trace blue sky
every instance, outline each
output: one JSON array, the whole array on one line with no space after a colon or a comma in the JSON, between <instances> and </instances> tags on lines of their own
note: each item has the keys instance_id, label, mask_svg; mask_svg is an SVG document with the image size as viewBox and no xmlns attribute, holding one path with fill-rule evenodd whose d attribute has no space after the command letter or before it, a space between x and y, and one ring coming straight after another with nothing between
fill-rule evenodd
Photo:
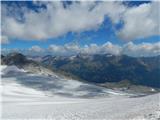
<instances>
[{"instance_id":1,"label":"blue sky","mask_svg":"<svg viewBox=\"0 0 160 120\"><path fill-rule=\"evenodd\" d=\"M30 40L32 41L18 39L14 39L8 44L2 44L2 48L10 48L8 49L15 48L19 48L21 49L26 48L30 48L31 46L38 45L42 47L43 48L47 48L50 44L63 45L69 43L73 43L78 42L80 46L81 44L82 46L87 44L88 45L92 43L95 43L99 45L103 44L108 41L112 42L113 43L121 45L127 43L127 42L120 39L116 36L112 30L106 33L105 28L104 28L94 32L95 31L91 31L80 33L80 37L78 34L74 33L68 33L68 34L57 38L49 39L48 39L44 41L40 41ZM160 40L160 36L156 35L155 36L151 36L146 38L141 39L137 39L133 41L135 44L139 44L144 42L155 43L159 41Z\"/></svg>"},{"instance_id":2,"label":"blue sky","mask_svg":"<svg viewBox=\"0 0 160 120\"><path fill-rule=\"evenodd\" d=\"M121 2L111 4L109 2L99 3L100 2L91 4L91 2L84 7L86 10L86 15L90 15L95 14L96 17L86 19L85 15L83 16L84 11L80 11L83 6L78 3L74 4L71 2L59 2L64 6L55 8L55 11L60 10L64 11L64 15L63 13L58 15L67 20L60 22L56 22L51 25L49 25L47 23L48 18L44 19L44 21L40 20L43 18L38 18L41 13L45 16L45 12L47 11L47 15L52 17L53 16L52 21L57 20L61 21L61 17L56 19L55 20L56 16L52 15L54 12L54 8L48 9L51 5L55 6L55 3L40 2L34 3L36 2L2 2L2 35L5 39L1 46L3 50L4 48L11 49L15 48L18 49L29 49L33 46L38 46L43 49L48 49L50 45L64 46L66 44L75 44L83 48L86 45L96 44L98 46L103 46L105 43L109 42L115 45L122 46L131 42L134 44L150 43L151 44L158 43L160 39L160 35L155 31L158 31L157 27L153 28L157 23L158 17L150 16L154 18L147 18L146 16L150 12L138 13L142 9L150 11L149 7L152 6L152 2L148 1L143 1ZM76 13L81 15L80 19L84 17L85 18L81 20L87 20L82 23L83 27L71 24L68 19L75 19L74 16ZM145 23L145 20L150 21L156 24L152 27L151 23L151 28L147 27L148 23ZM92 13L96 7L101 7L101 11L96 13ZM144 19L144 25L138 23L138 16L140 16L139 19ZM62 17L65 16L65 11L71 14L69 18ZM111 10L105 11L104 6L111 7ZM127 25L130 23L134 25L134 29L128 29L133 27ZM37 17L33 19L29 16L33 14ZM16 26L18 30L14 30L11 26ZM87 7L94 9L90 12L87 8ZM56 27L54 28L58 24L62 29L62 30ZM13 25L10 21L9 24L4 20L12 21ZM79 12L72 12L72 8ZM136 8L137 12L136 14L134 9ZM43 29L50 30L47 32ZM77 9L73 7L77 5ZM96 14L100 14L103 13L102 16ZM134 18L130 20L130 16ZM21 26L25 27L21 30ZM27 19L30 21L27 24ZM78 21L81 25L81 21L76 20ZM67 26L69 21L70 26ZM23 33L18 34L19 31ZM34 22L36 18L37 22ZM95 21L92 19L98 19ZM140 29L144 27L144 30ZM28 25L31 26L29 29ZM110 5L106 5L109 3ZM36 27L35 29L34 24ZM67 27L66 29L65 24Z\"/></svg>"}]
</instances>

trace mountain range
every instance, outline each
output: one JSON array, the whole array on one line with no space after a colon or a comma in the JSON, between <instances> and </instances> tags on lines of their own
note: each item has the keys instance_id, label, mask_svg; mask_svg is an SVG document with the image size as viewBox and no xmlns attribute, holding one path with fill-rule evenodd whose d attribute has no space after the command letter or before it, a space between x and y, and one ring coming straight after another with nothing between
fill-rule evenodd
<instances>
[{"instance_id":1,"label":"mountain range","mask_svg":"<svg viewBox=\"0 0 160 120\"><path fill-rule=\"evenodd\" d=\"M1 64L11 65L15 65L19 67L30 66L28 65L38 66L42 66L55 72L71 77L75 78L79 80L95 84L106 86L110 86L112 84L116 85L117 84L121 86L125 85L130 88L130 85L138 85L151 87L156 88L160 88L160 54L159 56L149 57L134 57L123 55L115 56L117 55L105 54L96 54L92 55L86 54L80 54L72 56L54 56L50 55L44 56L26 56L20 53L11 53L7 55L1 55Z\"/></svg>"}]
</instances>

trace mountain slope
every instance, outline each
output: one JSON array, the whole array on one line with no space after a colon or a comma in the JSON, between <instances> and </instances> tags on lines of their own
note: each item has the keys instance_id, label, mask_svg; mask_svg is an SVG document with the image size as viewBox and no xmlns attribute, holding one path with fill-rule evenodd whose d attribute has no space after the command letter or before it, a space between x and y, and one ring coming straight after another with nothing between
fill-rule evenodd
<instances>
[{"instance_id":1,"label":"mountain slope","mask_svg":"<svg viewBox=\"0 0 160 120\"><path fill-rule=\"evenodd\" d=\"M29 69L33 72L41 72L41 68L48 70L54 71L54 72L66 75L71 77L77 79L87 82L99 84L112 83L117 83L117 84L122 81L129 81L126 85L130 84L137 85L150 86L148 87L160 88L160 56L150 57L138 57L140 58L130 57L125 55L117 56L106 54L96 54L94 55L80 54L76 56L52 56L50 55L39 58L38 62L34 59L29 58L29 59L25 56L19 53L12 53L5 56L4 55L1 62L4 64L9 65L15 65L21 68Z\"/></svg>"},{"instance_id":2,"label":"mountain slope","mask_svg":"<svg viewBox=\"0 0 160 120\"><path fill-rule=\"evenodd\" d=\"M2 94L2 110L1 114L3 119L67 119L75 119L79 120L86 119L121 119L125 120L132 119L159 119L159 107L158 103L159 99L159 93L157 94L145 96L143 94L136 92L135 94L131 94L124 91L114 90L109 89L92 84L89 82L87 83L66 78L67 77L54 73L52 70L45 67L42 64L32 60L28 60L25 56L21 55L14 54L6 57L4 56L1 63L11 65L9 66L1 66L1 72L2 80L0 86L3 89ZM93 61L97 63L93 66L98 68L101 63L97 64L98 62L99 61L103 62L103 58L91 56L75 56L71 58L69 57L49 57L44 59L52 58L50 62L52 62L59 67L53 67L61 71L60 68L68 64L82 64L88 67L93 69L92 64L88 64ZM120 58L112 60L112 58L108 58L108 63L109 67L112 62L121 60ZM150 60L151 67L148 68L149 71L155 69L156 66L152 65L152 60ZM137 64L137 62L131 60L128 64L135 63ZM120 81L121 87L122 87L124 83ZM143 62L143 66L147 66ZM116 86L119 82L115 82ZM60 64L56 64L57 61ZM63 64L61 64L61 59ZM86 64L83 62L86 61ZM129 84L131 84L129 80ZM92 76L89 77L92 78Z\"/></svg>"},{"instance_id":3,"label":"mountain slope","mask_svg":"<svg viewBox=\"0 0 160 120\"><path fill-rule=\"evenodd\" d=\"M95 85L89 84L82 82L66 78L63 76L58 75L48 70L41 68L41 72L30 72L30 69L35 69L33 68L25 69L20 69L15 66L8 66L3 69L2 70L2 79L10 79L14 78L13 81L27 87L32 88L43 91L43 92L50 93L50 95L59 95L71 97L82 97L89 98L87 97L105 96L111 94L122 94L127 95L127 93L122 93L124 92L110 90L103 87L100 87Z\"/></svg>"},{"instance_id":4,"label":"mountain slope","mask_svg":"<svg viewBox=\"0 0 160 120\"><path fill-rule=\"evenodd\" d=\"M132 84L143 85L160 88L160 60L160 56L144 58L139 58L131 57L124 55L120 56L106 55L102 55L98 54L100 55L78 55L70 60L70 57L49 57L48 59L42 60L42 63L48 66L52 66L56 71L65 72L66 74L70 74L76 76L81 79L90 82L97 83L114 82L118 82L124 80L129 80Z\"/></svg>"}]
</instances>

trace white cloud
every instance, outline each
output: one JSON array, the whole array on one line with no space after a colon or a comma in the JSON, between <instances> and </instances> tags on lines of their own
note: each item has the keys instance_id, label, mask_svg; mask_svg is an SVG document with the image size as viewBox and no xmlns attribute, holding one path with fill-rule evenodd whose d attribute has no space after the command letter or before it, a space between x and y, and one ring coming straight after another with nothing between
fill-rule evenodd
<instances>
[{"instance_id":1,"label":"white cloud","mask_svg":"<svg viewBox=\"0 0 160 120\"><path fill-rule=\"evenodd\" d=\"M120 48L121 50L120 46L116 45L111 44L113 43L108 42L104 44L99 46L96 44L92 44L83 46L79 46L75 44L65 44L64 46L56 45L50 45L48 49L49 50L51 54L60 55L70 55L82 53L83 54L95 54L99 53L97 54L101 53L99 54L110 53L116 55L120 54Z\"/></svg>"},{"instance_id":2,"label":"white cloud","mask_svg":"<svg viewBox=\"0 0 160 120\"><path fill-rule=\"evenodd\" d=\"M132 43L133 42L130 42L126 44L122 47L122 51L120 51L124 54L125 54L132 56L153 56L160 55L160 42L154 43L142 43L137 45Z\"/></svg>"},{"instance_id":3,"label":"white cloud","mask_svg":"<svg viewBox=\"0 0 160 120\"><path fill-rule=\"evenodd\" d=\"M3 35L1 37L1 44L8 44L9 42L8 37Z\"/></svg>"},{"instance_id":4,"label":"white cloud","mask_svg":"<svg viewBox=\"0 0 160 120\"><path fill-rule=\"evenodd\" d=\"M101 45L98 46L97 44L93 44L87 45L82 48L81 47L81 52L84 53L90 54L94 54L98 53L103 54L108 53L116 55L120 54L121 48L120 46L112 44L111 42L106 42L105 44Z\"/></svg>"},{"instance_id":5,"label":"white cloud","mask_svg":"<svg viewBox=\"0 0 160 120\"><path fill-rule=\"evenodd\" d=\"M87 1L79 2L74 2L66 8L64 8L62 2L52 1L54 2L34 2L34 4L45 4L47 7L47 9L40 9L38 13L23 6L19 8L14 6L10 6L2 5L2 35L3 35L9 38L18 38L22 40L45 40L45 39L58 37L64 35L69 32L79 32L91 30L99 28L103 23L107 15L111 20L113 25L122 21L125 23L121 30L115 31L120 38L126 40L131 40L148 37L154 35L160 35L160 28L159 23L160 19L159 10L160 3L158 2L147 3L132 7L127 7L120 2L115 2L110 1L106 2L101 2L97 3L93 1L85 2ZM20 12L24 14L22 18Z\"/></svg>"},{"instance_id":6,"label":"white cloud","mask_svg":"<svg viewBox=\"0 0 160 120\"><path fill-rule=\"evenodd\" d=\"M64 46L56 45L50 45L48 49L48 50L51 54L58 55L70 55L79 53L81 50L82 49L78 46L74 44L65 44Z\"/></svg>"},{"instance_id":7,"label":"white cloud","mask_svg":"<svg viewBox=\"0 0 160 120\"><path fill-rule=\"evenodd\" d=\"M75 55L80 53L85 54L105 54L122 55L122 54L135 57L139 57L144 56L146 57L160 55L160 42L152 43L147 43L135 44L132 42L127 43L121 46L120 45L112 44L111 42L107 42L101 45L93 44L81 46L79 46L75 44L56 45L51 45L47 48L42 48L39 46L32 46L31 48L22 50L20 49L2 49L2 54L5 53L9 53L14 51L19 52L23 53L21 54L34 55L47 55L49 54L59 56L59 55L62 56Z\"/></svg>"},{"instance_id":8,"label":"white cloud","mask_svg":"<svg viewBox=\"0 0 160 120\"><path fill-rule=\"evenodd\" d=\"M5 12L3 12L2 17L3 17L2 22L2 33L7 36L16 38L25 39L34 39L39 40L56 37L63 35L69 32L80 32L98 28L103 22L106 15L110 17L113 21L114 23L118 22L120 15L120 13L124 11L125 7L120 4L122 3L118 2L101 2L98 4L94 2L85 2L85 1L78 3L75 2L67 8L64 8L62 2L57 2L53 1L55 2L43 2L43 4L45 3L47 7L47 9L43 9L38 12L24 8L21 8L24 10L22 10L24 14L24 20L20 21L19 22L19 17L16 13L15 17L11 16L6 16L7 12L6 12L8 8L5 5L3 8Z\"/></svg>"},{"instance_id":9,"label":"white cloud","mask_svg":"<svg viewBox=\"0 0 160 120\"><path fill-rule=\"evenodd\" d=\"M98 53L100 50L98 45L96 44L91 44L89 45L85 45L83 49L81 50L82 52L80 53L93 54Z\"/></svg>"},{"instance_id":10,"label":"white cloud","mask_svg":"<svg viewBox=\"0 0 160 120\"><path fill-rule=\"evenodd\" d=\"M153 56L160 55L160 42L154 43L147 43L135 44L132 42L127 43L122 46L114 44L110 43L112 42L107 42L107 43L97 46L99 45L95 44L86 45L82 47L75 45L67 45L69 44L62 46L52 45L51 44L49 48L50 54L57 55L71 55L80 53L87 54L103 54L107 53L115 55L119 55L123 54L136 57L141 56Z\"/></svg>"},{"instance_id":11,"label":"white cloud","mask_svg":"<svg viewBox=\"0 0 160 120\"><path fill-rule=\"evenodd\" d=\"M160 35L160 25L159 27L160 16L159 12L160 4L159 2L154 2L150 3L142 4L140 6L136 7L128 8L124 14L122 18L122 19L124 22L124 26L119 32L118 30L118 34L122 39L127 40L132 40L136 39L143 38L155 35Z\"/></svg>"},{"instance_id":12,"label":"white cloud","mask_svg":"<svg viewBox=\"0 0 160 120\"><path fill-rule=\"evenodd\" d=\"M44 49L37 45L34 46L33 45L30 49L29 47L29 51L34 52L43 52L44 50Z\"/></svg>"},{"instance_id":13,"label":"white cloud","mask_svg":"<svg viewBox=\"0 0 160 120\"><path fill-rule=\"evenodd\" d=\"M10 51L6 48L1 48L1 54L8 54L9 52Z\"/></svg>"},{"instance_id":14,"label":"white cloud","mask_svg":"<svg viewBox=\"0 0 160 120\"><path fill-rule=\"evenodd\" d=\"M111 42L106 42L108 43L103 44L101 49L105 52L110 53L115 55L119 55L121 51L122 47L121 49L121 46L112 44Z\"/></svg>"}]
</instances>

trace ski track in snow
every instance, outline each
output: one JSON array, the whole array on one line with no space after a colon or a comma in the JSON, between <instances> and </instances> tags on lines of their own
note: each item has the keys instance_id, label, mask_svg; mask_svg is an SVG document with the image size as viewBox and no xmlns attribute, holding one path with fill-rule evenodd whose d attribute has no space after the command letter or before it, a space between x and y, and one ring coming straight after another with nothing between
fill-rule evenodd
<instances>
[{"instance_id":1,"label":"ski track in snow","mask_svg":"<svg viewBox=\"0 0 160 120\"><path fill-rule=\"evenodd\" d=\"M138 120L155 120L160 118L159 101L159 96L160 94L156 94L143 97L130 98L127 94L102 88L101 88L76 81L72 80L68 81L64 80L60 80L64 85L63 89L61 89L60 93L69 93L74 95L74 97L55 94L55 89L49 89L53 92L45 91L45 92L38 89L34 89L24 84L20 84L17 80L14 73L18 73L19 76L21 72L27 74L24 70L18 70L15 66L9 67L5 66L1 66L1 75L3 75L0 87L2 88L2 119L42 119L65 120L63 119L72 120L90 120L94 119L103 120L131 120L129 119ZM90 91L91 97L87 98L78 96L83 95L89 95L86 92L87 86ZM12 76L4 76L9 73L10 71L14 72ZM100 95L96 92L102 92L103 96ZM97 97L93 96L93 98L91 92L93 95L97 95ZM98 90L94 92L94 88ZM25 75L25 81L27 77ZM32 77L28 77L29 80ZM83 86L82 88L79 86ZM34 76L34 74L31 75Z\"/></svg>"}]
</instances>

